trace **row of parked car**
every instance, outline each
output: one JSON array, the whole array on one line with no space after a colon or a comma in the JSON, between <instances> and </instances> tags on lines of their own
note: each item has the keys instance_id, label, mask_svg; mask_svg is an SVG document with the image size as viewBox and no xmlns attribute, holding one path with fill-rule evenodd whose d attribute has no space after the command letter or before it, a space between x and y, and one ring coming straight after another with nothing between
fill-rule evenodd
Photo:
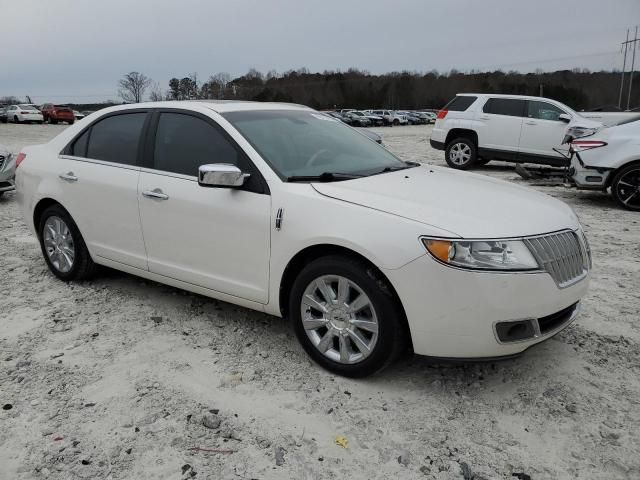
<instances>
[{"instance_id":1,"label":"row of parked car","mask_svg":"<svg viewBox=\"0 0 640 480\"><path fill-rule=\"evenodd\" d=\"M35 123L42 124L46 122L53 124L61 122L65 122L70 125L92 112L79 112L66 105L59 105L48 103L40 106L24 103L26 104L0 105L0 122L5 123L9 122L18 123Z\"/></svg>"},{"instance_id":2,"label":"row of parked car","mask_svg":"<svg viewBox=\"0 0 640 480\"><path fill-rule=\"evenodd\" d=\"M330 111L324 112L329 115L349 125L358 127L379 126L418 125L430 124L435 123L436 118L436 114L432 112L420 111L371 110L365 110L344 109L336 111Z\"/></svg>"}]
</instances>

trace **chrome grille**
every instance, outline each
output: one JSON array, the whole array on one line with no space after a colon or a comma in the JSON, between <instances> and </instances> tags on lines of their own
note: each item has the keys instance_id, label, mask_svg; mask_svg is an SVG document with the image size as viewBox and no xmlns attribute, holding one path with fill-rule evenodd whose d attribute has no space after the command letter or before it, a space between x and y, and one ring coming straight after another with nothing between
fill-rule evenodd
<instances>
[{"instance_id":1,"label":"chrome grille","mask_svg":"<svg viewBox=\"0 0 640 480\"><path fill-rule=\"evenodd\" d=\"M0 171L3 167L5 162L5 156L0 154Z\"/></svg>"},{"instance_id":2,"label":"chrome grille","mask_svg":"<svg viewBox=\"0 0 640 480\"><path fill-rule=\"evenodd\" d=\"M549 273L560 288L566 287L575 283L584 277L589 269L588 248L575 232L571 231L562 232L524 239L525 243L544 270Z\"/></svg>"}]
</instances>

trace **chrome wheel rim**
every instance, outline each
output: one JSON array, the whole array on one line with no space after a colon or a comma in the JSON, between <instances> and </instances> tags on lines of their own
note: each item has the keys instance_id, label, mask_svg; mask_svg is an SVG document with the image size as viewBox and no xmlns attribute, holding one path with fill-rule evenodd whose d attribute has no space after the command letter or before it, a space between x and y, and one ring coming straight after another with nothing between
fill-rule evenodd
<instances>
[{"instance_id":1,"label":"chrome wheel rim","mask_svg":"<svg viewBox=\"0 0 640 480\"><path fill-rule=\"evenodd\" d=\"M72 235L66 223L60 217L52 216L45 221L43 232L43 241L46 253L52 265L61 273L67 273L72 269L75 258L75 249Z\"/></svg>"},{"instance_id":2,"label":"chrome wheel rim","mask_svg":"<svg viewBox=\"0 0 640 480\"><path fill-rule=\"evenodd\" d=\"M459 165L464 165L470 160L471 156L471 149L468 144L462 143L455 143L451 148L449 153L449 157L452 163Z\"/></svg>"},{"instance_id":3,"label":"chrome wheel rim","mask_svg":"<svg viewBox=\"0 0 640 480\"><path fill-rule=\"evenodd\" d=\"M378 339L379 326L376 312L370 299L356 283L340 275L324 275L311 282L304 291L301 303L301 312L302 324L307 336L315 348L326 357L333 361L343 364L352 364L361 362L373 352Z\"/></svg>"},{"instance_id":4,"label":"chrome wheel rim","mask_svg":"<svg viewBox=\"0 0 640 480\"><path fill-rule=\"evenodd\" d=\"M617 194L623 204L631 208L640 209L640 168L630 170L624 174L616 184Z\"/></svg>"}]
</instances>

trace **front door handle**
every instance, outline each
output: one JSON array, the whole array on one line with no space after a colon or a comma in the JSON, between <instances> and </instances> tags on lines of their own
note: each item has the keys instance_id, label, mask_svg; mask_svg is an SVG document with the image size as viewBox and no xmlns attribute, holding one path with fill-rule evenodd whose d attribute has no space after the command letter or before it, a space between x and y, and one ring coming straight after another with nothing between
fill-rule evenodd
<instances>
[{"instance_id":1,"label":"front door handle","mask_svg":"<svg viewBox=\"0 0 640 480\"><path fill-rule=\"evenodd\" d=\"M79 179L72 173L74 172L68 172L65 174L60 174L59 177L61 179L70 182L75 182Z\"/></svg>"},{"instance_id":2,"label":"front door handle","mask_svg":"<svg viewBox=\"0 0 640 480\"><path fill-rule=\"evenodd\" d=\"M161 189L157 188L153 190L146 190L141 193L144 197L156 199L161 200L168 200L169 196L163 193Z\"/></svg>"}]
</instances>

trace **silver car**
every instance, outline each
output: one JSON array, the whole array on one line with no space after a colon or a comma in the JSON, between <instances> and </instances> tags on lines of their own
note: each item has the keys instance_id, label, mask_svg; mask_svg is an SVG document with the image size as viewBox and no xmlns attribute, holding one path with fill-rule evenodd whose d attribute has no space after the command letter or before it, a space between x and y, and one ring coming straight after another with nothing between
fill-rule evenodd
<instances>
[{"instance_id":1,"label":"silver car","mask_svg":"<svg viewBox=\"0 0 640 480\"><path fill-rule=\"evenodd\" d=\"M15 157L4 147L0 145L0 198L6 191L11 191L15 189L15 184L14 180L15 176Z\"/></svg>"}]
</instances>

